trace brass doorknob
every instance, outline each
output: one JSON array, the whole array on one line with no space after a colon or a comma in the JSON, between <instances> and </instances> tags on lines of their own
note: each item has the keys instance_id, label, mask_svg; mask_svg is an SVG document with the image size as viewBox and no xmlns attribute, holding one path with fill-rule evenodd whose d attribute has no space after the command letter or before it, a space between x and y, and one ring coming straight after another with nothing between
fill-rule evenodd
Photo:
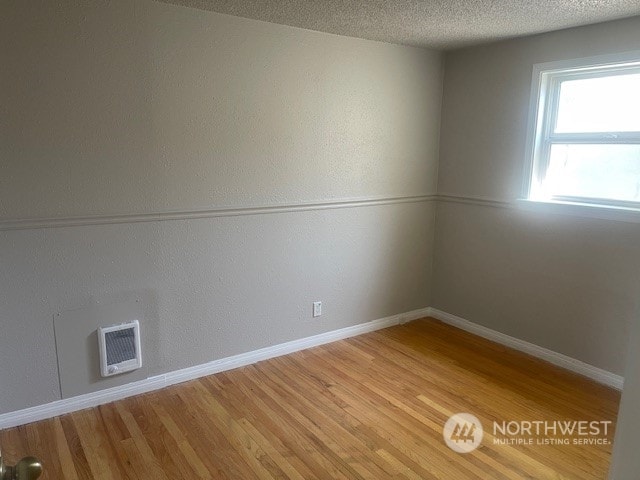
<instances>
[{"instance_id":1,"label":"brass doorknob","mask_svg":"<svg viewBox=\"0 0 640 480\"><path fill-rule=\"evenodd\" d=\"M15 467L5 466L1 455L0 453L0 480L35 480L42 474L42 465L39 460L34 457L26 457L20 460Z\"/></svg>"},{"instance_id":2,"label":"brass doorknob","mask_svg":"<svg viewBox=\"0 0 640 480\"><path fill-rule=\"evenodd\" d=\"M29 456L22 459L18 462L14 468L15 474L15 480L34 480L38 478L41 474L43 469L41 464L39 460L31 456Z\"/></svg>"}]
</instances>

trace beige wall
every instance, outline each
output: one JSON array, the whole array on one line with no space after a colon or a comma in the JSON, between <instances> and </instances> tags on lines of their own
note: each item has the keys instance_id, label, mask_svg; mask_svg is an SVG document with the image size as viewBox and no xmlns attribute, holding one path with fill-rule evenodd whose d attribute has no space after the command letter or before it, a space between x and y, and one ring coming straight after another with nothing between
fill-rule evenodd
<instances>
[{"instance_id":1,"label":"beige wall","mask_svg":"<svg viewBox=\"0 0 640 480\"><path fill-rule=\"evenodd\" d=\"M438 194L461 197L466 203L447 201L438 204L435 248L433 306L521 339L526 340L619 374L623 374L628 322L640 315L640 224L625 223L513 209L513 201L521 196L526 160L524 155L533 64L538 63L640 49L640 16L631 19L562 31L451 52L446 55ZM480 199L497 200L484 203Z\"/></svg>"},{"instance_id":2,"label":"beige wall","mask_svg":"<svg viewBox=\"0 0 640 480\"><path fill-rule=\"evenodd\" d=\"M1 26L4 71L11 73L2 75L3 117L11 119L3 127L0 157L6 159L0 179L0 218L65 216L201 209L216 206L254 206L386 196L422 195L435 192L441 91L440 55L429 51L314 32L147 1L118 0L113 2L3 2Z\"/></svg>"},{"instance_id":3,"label":"beige wall","mask_svg":"<svg viewBox=\"0 0 640 480\"><path fill-rule=\"evenodd\" d=\"M616 435L609 478L613 480L625 480L635 478L640 470L640 455L638 455L638 438L637 433L640 429L640 347L640 320L634 319L629 340L627 363L625 370L625 382L616 431Z\"/></svg>"},{"instance_id":4,"label":"beige wall","mask_svg":"<svg viewBox=\"0 0 640 480\"><path fill-rule=\"evenodd\" d=\"M435 207L427 198L435 193L442 77L440 53L301 30L143 0L108 2L3 2L0 6L0 221L0 403L0 414L61 398L53 327L83 330L96 319L79 313L137 301L141 303L145 374L153 375L430 305L431 257ZM7 219L59 219L67 217L197 211L232 206L242 215L138 222L126 216L117 224L7 230ZM344 201L377 198L381 204L251 215L244 208ZM67 341L61 373L66 386L72 357L87 363L86 343L75 353ZM79 379L65 389L76 394L102 386ZM323 300L323 317L311 319L311 303ZM388 199L421 196L400 204Z\"/></svg>"}]
</instances>

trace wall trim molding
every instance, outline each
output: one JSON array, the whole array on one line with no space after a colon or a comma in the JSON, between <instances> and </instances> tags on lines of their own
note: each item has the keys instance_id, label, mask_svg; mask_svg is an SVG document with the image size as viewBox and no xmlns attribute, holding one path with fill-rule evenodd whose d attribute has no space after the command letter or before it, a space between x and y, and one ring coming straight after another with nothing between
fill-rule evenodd
<instances>
[{"instance_id":1,"label":"wall trim molding","mask_svg":"<svg viewBox=\"0 0 640 480\"><path fill-rule=\"evenodd\" d=\"M345 199L332 201L309 203L300 203L238 207L224 207L196 210L172 211L136 214L97 215L64 217L55 217L31 219L0 219L0 231L83 226L88 225L102 225L192 219L285 213L347 208L352 208L409 203L429 202L438 199L434 193L427 195L379 197Z\"/></svg>"},{"instance_id":2,"label":"wall trim molding","mask_svg":"<svg viewBox=\"0 0 640 480\"><path fill-rule=\"evenodd\" d=\"M72 227L92 225L104 225L194 219L287 213L400 204L405 203L438 202L470 205L517 210L524 210L610 220L615 220L636 223L640 222L640 215L637 209L612 207L603 207L565 202L541 202L522 199L504 200L492 198L445 194L428 194L424 195L386 197L356 198L322 202L238 207L223 207L198 210L171 211L135 214L98 215L61 217L0 219L0 231Z\"/></svg>"},{"instance_id":3,"label":"wall trim molding","mask_svg":"<svg viewBox=\"0 0 640 480\"><path fill-rule=\"evenodd\" d=\"M120 386L56 401L46 404L6 413L0 415L0 430L46 419L141 394L205 376L237 368L272 358L343 339L419 319L427 316L430 309L427 307L336 330L331 331L224 358L187 368L170 372Z\"/></svg>"},{"instance_id":4,"label":"wall trim molding","mask_svg":"<svg viewBox=\"0 0 640 480\"><path fill-rule=\"evenodd\" d=\"M509 201L496 199L485 197L480 197L456 195L444 194L439 194L435 200L448 203L453 203L474 205L498 208L510 208L508 209L516 208L516 203Z\"/></svg>"},{"instance_id":5,"label":"wall trim molding","mask_svg":"<svg viewBox=\"0 0 640 480\"><path fill-rule=\"evenodd\" d=\"M631 223L640 223L640 209L628 207L588 204L573 202L531 200L524 198L519 198L511 200L503 200L481 197L442 194L436 196L435 200L440 202L471 205L533 212L537 213L561 215L601 220L607 220Z\"/></svg>"},{"instance_id":6,"label":"wall trim molding","mask_svg":"<svg viewBox=\"0 0 640 480\"><path fill-rule=\"evenodd\" d=\"M469 321L461 317L430 307L428 315L447 324L461 329L473 334L525 353L563 368L618 390L622 390L624 381L623 377L565 355L520 339L513 337L489 328Z\"/></svg>"},{"instance_id":7,"label":"wall trim molding","mask_svg":"<svg viewBox=\"0 0 640 480\"><path fill-rule=\"evenodd\" d=\"M533 356L608 386L621 390L623 386L623 377L585 363L567 356L471 322L462 318L431 307L426 307L408 312L283 343L170 372L120 386L69 398L0 415L0 430L51 418L57 416L100 405L202 377L252 364L261 361L400 324L427 317L431 317L468 332Z\"/></svg>"}]
</instances>

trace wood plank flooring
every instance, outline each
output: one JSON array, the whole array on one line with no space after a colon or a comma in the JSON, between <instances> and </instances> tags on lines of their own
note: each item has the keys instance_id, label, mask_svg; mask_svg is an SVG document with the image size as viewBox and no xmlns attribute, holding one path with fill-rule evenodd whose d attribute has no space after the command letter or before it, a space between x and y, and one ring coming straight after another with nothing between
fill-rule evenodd
<instances>
[{"instance_id":1,"label":"wood plank flooring","mask_svg":"<svg viewBox=\"0 0 640 480\"><path fill-rule=\"evenodd\" d=\"M620 393L553 366L428 318L315 348L98 407L0 432L3 455L12 464L23 455L34 454L44 462L46 479L161 479L396 479L605 479L612 445L493 445L492 421L529 420L572 420L615 421ZM487 433L479 449L463 455L450 450L443 441L442 428L449 415L459 412L471 412L480 419ZM613 439L613 427L607 438Z\"/></svg>"}]
</instances>

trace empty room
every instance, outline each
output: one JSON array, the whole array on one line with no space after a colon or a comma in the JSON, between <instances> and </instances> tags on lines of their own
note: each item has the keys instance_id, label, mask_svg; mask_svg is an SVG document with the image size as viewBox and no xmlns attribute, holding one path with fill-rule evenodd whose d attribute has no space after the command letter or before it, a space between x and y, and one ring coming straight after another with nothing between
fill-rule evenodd
<instances>
[{"instance_id":1,"label":"empty room","mask_svg":"<svg viewBox=\"0 0 640 480\"><path fill-rule=\"evenodd\" d=\"M0 0L0 480L350 479L495 479L640 480L640 101L640 4L635 0L536 1L356 0Z\"/></svg>"}]
</instances>

